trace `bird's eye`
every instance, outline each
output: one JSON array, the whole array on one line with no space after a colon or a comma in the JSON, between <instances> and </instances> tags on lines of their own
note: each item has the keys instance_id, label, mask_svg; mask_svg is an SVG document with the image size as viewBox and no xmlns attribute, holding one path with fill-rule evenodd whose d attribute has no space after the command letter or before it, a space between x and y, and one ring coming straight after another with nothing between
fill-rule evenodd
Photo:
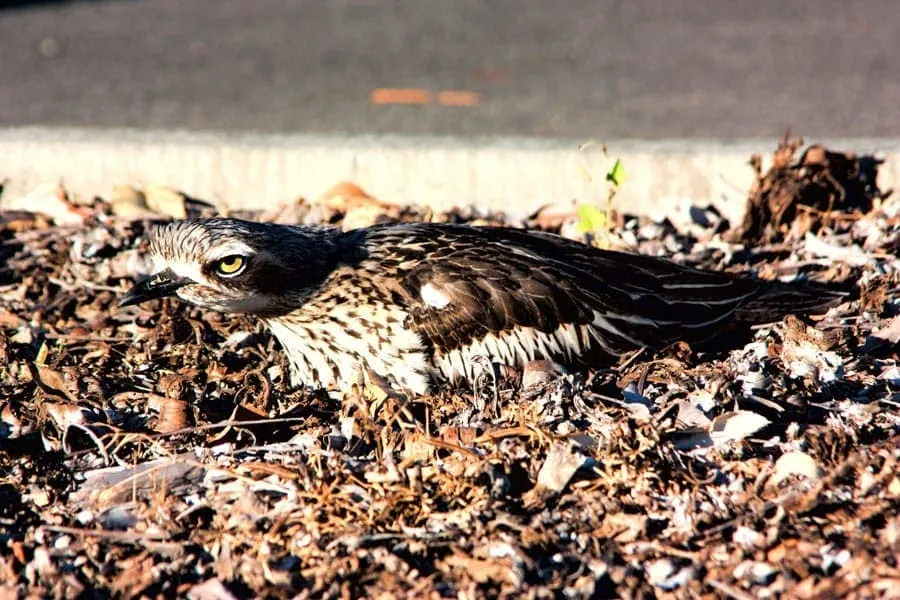
<instances>
[{"instance_id":1,"label":"bird's eye","mask_svg":"<svg viewBox=\"0 0 900 600\"><path fill-rule=\"evenodd\" d=\"M234 276L241 272L247 263L244 257L239 255L229 255L218 260L215 267L218 274L229 277Z\"/></svg>"}]
</instances>

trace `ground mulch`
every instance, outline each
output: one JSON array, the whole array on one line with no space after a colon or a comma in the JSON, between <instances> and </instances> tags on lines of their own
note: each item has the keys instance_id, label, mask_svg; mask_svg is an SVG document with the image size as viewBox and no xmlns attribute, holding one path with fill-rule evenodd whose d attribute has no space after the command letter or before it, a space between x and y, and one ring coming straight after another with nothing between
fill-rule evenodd
<instances>
[{"instance_id":1,"label":"ground mulch","mask_svg":"<svg viewBox=\"0 0 900 600\"><path fill-rule=\"evenodd\" d=\"M474 389L445 389L430 397L406 398L373 376L341 394L289 389L286 362L274 339L255 320L206 312L171 299L117 310L116 301L147 265L143 233L154 220L216 213L209 204L166 189L118 187L106 198L83 199L61 185L36 190L23 209L0 213L0 596L69 597L494 597L896 597L900 588L900 299L900 200L875 186L878 160L784 140L765 170L761 157L745 220L731 227L713 207L694 207L693 222L678 225L618 213L608 239L614 247L667 257L688 264L769 278L817 280L848 292L847 301L816 320L791 318L757 327L750 338L717 353L699 353L685 345L629 355L610 369L574 374L541 360L519 370L486 366ZM292 223L324 223L350 228L387 220L426 220L518 225L581 238L576 205L553 205L521 220L462 207L444 214L392 204L345 182L315 201L296 200L267 213L236 215Z\"/></svg>"}]
</instances>

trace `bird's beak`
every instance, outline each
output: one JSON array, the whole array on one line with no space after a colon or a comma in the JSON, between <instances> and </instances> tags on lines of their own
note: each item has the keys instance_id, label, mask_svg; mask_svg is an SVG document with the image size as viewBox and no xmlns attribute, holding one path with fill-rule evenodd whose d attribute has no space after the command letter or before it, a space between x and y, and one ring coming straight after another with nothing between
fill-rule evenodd
<instances>
[{"instance_id":1,"label":"bird's beak","mask_svg":"<svg viewBox=\"0 0 900 600\"><path fill-rule=\"evenodd\" d=\"M119 301L118 306L123 307L137 304L154 299L173 295L181 287L189 283L188 279L177 275L170 269L165 269L141 279Z\"/></svg>"}]
</instances>

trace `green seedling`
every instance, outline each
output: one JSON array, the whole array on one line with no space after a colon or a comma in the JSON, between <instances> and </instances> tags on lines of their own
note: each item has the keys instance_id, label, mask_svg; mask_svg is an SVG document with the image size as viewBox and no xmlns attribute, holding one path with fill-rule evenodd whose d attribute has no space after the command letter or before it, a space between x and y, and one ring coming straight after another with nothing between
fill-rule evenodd
<instances>
[{"instance_id":1,"label":"green seedling","mask_svg":"<svg viewBox=\"0 0 900 600\"><path fill-rule=\"evenodd\" d=\"M603 181L605 201L603 208L594 203L580 203L577 208L579 220L578 225L579 231L585 235L587 242L598 247L605 248L609 247L610 232L612 227L612 201L619 188L628 178L623 164L619 158L611 159L606 146L601 145L606 164L613 163L606 170ZM588 168L581 167L581 174L592 189L596 184L596 179ZM582 152L594 144L589 142L579 147Z\"/></svg>"}]
</instances>

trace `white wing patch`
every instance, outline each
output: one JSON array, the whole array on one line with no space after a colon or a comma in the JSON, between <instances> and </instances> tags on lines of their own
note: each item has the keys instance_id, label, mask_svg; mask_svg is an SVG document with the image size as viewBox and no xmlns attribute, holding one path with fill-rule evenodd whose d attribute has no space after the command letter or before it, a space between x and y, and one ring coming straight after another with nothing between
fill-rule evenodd
<instances>
[{"instance_id":1,"label":"white wing patch","mask_svg":"<svg viewBox=\"0 0 900 600\"><path fill-rule=\"evenodd\" d=\"M420 294L422 301L428 306L439 309L442 309L446 307L450 304L450 297L431 283L429 282L421 287Z\"/></svg>"}]
</instances>

